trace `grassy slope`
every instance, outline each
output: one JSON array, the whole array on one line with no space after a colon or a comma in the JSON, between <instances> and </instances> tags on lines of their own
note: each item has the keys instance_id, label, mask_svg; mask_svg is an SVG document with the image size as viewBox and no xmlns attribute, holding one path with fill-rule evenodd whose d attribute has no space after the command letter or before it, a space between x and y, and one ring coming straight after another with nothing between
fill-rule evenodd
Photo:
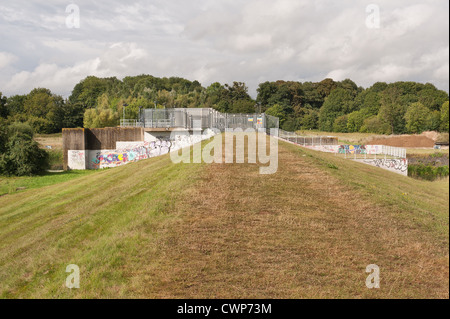
<instances>
[{"instance_id":1,"label":"grassy slope","mask_svg":"<svg viewBox=\"0 0 450 319\"><path fill-rule=\"evenodd\" d=\"M8 177L0 176L0 196L7 194L11 194L22 191L25 189L32 189L39 188L64 182L84 176L92 174L96 172L90 171L66 171L68 172L54 173L47 173L41 176L25 177Z\"/></svg>"},{"instance_id":2,"label":"grassy slope","mask_svg":"<svg viewBox=\"0 0 450 319\"><path fill-rule=\"evenodd\" d=\"M86 297L114 297L121 296L134 272L143 263L151 264L154 260L148 260L141 254L148 249L155 249L164 225L173 217L170 213L180 188L188 187L195 179L195 174L200 169L198 165L181 166L171 165L169 157L165 157L142 162L112 170L108 170L67 182L0 198L0 290L3 297L70 297L74 295ZM64 287L65 267L73 262L80 265L83 276L82 283L84 287L83 294L69 291Z\"/></svg>"},{"instance_id":3,"label":"grassy slope","mask_svg":"<svg viewBox=\"0 0 450 319\"><path fill-rule=\"evenodd\" d=\"M144 298L189 297L268 297L303 298L326 297L376 298L387 297L448 297L448 182L429 183L405 178L382 170L282 143L280 147L280 168L276 175L260 176L256 165L173 165L168 157L157 158L116 169L104 171L70 181L0 198L0 293L2 297L135 297ZM382 270L382 290L370 292L365 286L365 267L371 263L378 263ZM73 262L81 267L81 290L71 291L64 287L66 266Z\"/></svg>"}]
</instances>

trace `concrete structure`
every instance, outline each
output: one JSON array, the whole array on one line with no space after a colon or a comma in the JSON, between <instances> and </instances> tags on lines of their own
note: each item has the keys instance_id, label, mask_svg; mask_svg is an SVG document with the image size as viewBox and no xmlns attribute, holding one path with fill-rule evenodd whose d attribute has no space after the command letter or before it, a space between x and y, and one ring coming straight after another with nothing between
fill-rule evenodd
<instances>
[{"instance_id":1,"label":"concrete structure","mask_svg":"<svg viewBox=\"0 0 450 319\"><path fill-rule=\"evenodd\" d=\"M109 168L169 153L200 142L211 137L217 133L226 129L233 129L240 128L244 130L250 128L269 131L272 127L278 129L279 119L265 114L224 114L211 109L147 109L142 111L138 120L121 120L121 127L115 128L93 129L63 129L64 170L73 169L79 170Z\"/></svg>"},{"instance_id":2,"label":"concrete structure","mask_svg":"<svg viewBox=\"0 0 450 319\"><path fill-rule=\"evenodd\" d=\"M107 128L103 129L63 129L62 139L63 143L64 169L87 169L86 158L90 151L107 150L115 150L118 142L140 142L144 141L144 130L141 128Z\"/></svg>"},{"instance_id":3,"label":"concrete structure","mask_svg":"<svg viewBox=\"0 0 450 319\"><path fill-rule=\"evenodd\" d=\"M404 176L408 176L408 163L406 151L407 149L382 145L338 145L338 137L309 137L297 135L296 133L279 130L279 138L296 145L317 151L329 153L333 153L337 155L343 155L345 158L369 165L375 166Z\"/></svg>"}]
</instances>

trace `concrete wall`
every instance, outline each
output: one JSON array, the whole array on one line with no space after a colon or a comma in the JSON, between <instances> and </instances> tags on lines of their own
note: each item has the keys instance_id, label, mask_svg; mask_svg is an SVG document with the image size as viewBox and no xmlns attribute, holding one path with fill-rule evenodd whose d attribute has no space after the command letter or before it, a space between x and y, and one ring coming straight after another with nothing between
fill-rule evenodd
<instances>
[{"instance_id":1,"label":"concrete wall","mask_svg":"<svg viewBox=\"0 0 450 319\"><path fill-rule=\"evenodd\" d=\"M144 132L143 128L106 128L102 129L86 129L86 149L91 150L110 150L116 148L116 143L119 142L144 141Z\"/></svg>"},{"instance_id":2,"label":"concrete wall","mask_svg":"<svg viewBox=\"0 0 450 319\"><path fill-rule=\"evenodd\" d=\"M65 170L69 169L69 151L85 151L86 147L85 129L63 129L62 133L63 147L63 158L64 162L63 165ZM77 157L77 155L74 156Z\"/></svg>"},{"instance_id":3,"label":"concrete wall","mask_svg":"<svg viewBox=\"0 0 450 319\"><path fill-rule=\"evenodd\" d=\"M408 176L408 160L406 159L368 159L366 160L355 160L355 161L373 166L379 167L404 176Z\"/></svg>"},{"instance_id":4,"label":"concrete wall","mask_svg":"<svg viewBox=\"0 0 450 319\"><path fill-rule=\"evenodd\" d=\"M94 150L115 150L117 142L144 142L144 130L141 128L105 128L103 129L63 129L62 133L63 145L64 167L65 170L72 169L85 169L89 167L89 151ZM84 158L84 166L83 163L83 156Z\"/></svg>"},{"instance_id":5,"label":"concrete wall","mask_svg":"<svg viewBox=\"0 0 450 319\"><path fill-rule=\"evenodd\" d=\"M332 153L342 154L355 155L353 154L362 155L379 155L383 154L383 145L323 145L321 146L317 145L315 146L305 146L308 148L318 151Z\"/></svg>"},{"instance_id":6,"label":"concrete wall","mask_svg":"<svg viewBox=\"0 0 450 319\"><path fill-rule=\"evenodd\" d=\"M116 149L114 150L88 150L86 156L86 169L100 169L117 167L142 160L159 156L174 152L202 141L203 140L211 138L215 133L211 131L201 135L194 135L180 134L176 134L170 138L162 138L149 142L117 142Z\"/></svg>"},{"instance_id":7,"label":"concrete wall","mask_svg":"<svg viewBox=\"0 0 450 319\"><path fill-rule=\"evenodd\" d=\"M64 169L72 169L77 170L110 168L166 154L192 145L214 136L214 132L208 129L204 134L194 135L190 135L188 131L174 133L172 137L170 132L144 133L143 128L107 128L105 129L63 129L63 136L64 160Z\"/></svg>"}]
</instances>

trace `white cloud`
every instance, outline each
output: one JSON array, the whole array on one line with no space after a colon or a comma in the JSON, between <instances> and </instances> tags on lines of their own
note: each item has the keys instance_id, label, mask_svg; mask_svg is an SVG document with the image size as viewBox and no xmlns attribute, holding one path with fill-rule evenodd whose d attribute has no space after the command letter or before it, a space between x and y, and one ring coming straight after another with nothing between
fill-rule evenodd
<instances>
[{"instance_id":1,"label":"white cloud","mask_svg":"<svg viewBox=\"0 0 450 319\"><path fill-rule=\"evenodd\" d=\"M0 69L2 69L8 66L12 63L16 61L17 61L17 57L14 55L10 53L6 52L0 52Z\"/></svg>"},{"instance_id":2,"label":"white cloud","mask_svg":"<svg viewBox=\"0 0 450 319\"><path fill-rule=\"evenodd\" d=\"M431 82L442 89L449 90L449 24L448 1L431 0L412 3L408 0L379 0L381 19L381 29L367 29L366 24L366 6L373 2L368 0L351 0L343 2L328 0L309 1L303 0L222 0L218 1L200 0L187 1L177 0L129 1L125 3L117 0L90 2L80 0L81 29L66 29L65 22L67 1L59 0L50 5L34 1L17 1L0 5L0 69L0 89L4 94L25 93L36 86L47 87L56 93L67 95L80 80L89 75L121 77L145 73L157 76L179 76L201 81L204 86L214 82L245 81L255 96L257 86L261 81L282 79L286 80L319 81L326 77L338 79L350 78L360 85L368 86L378 81L411 81Z\"/></svg>"}]
</instances>

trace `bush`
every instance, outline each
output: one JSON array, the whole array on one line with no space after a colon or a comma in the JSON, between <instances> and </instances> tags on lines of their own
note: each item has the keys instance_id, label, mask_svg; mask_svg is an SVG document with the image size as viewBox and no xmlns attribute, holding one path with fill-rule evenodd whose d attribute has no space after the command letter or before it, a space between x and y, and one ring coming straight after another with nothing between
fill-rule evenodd
<instances>
[{"instance_id":1,"label":"bush","mask_svg":"<svg viewBox=\"0 0 450 319\"><path fill-rule=\"evenodd\" d=\"M27 176L38 174L44 172L48 167L48 153L44 150L40 149L37 143L33 139L31 127L25 124L13 124L6 129L7 133L5 141L3 143L3 151L0 155L0 174L19 176Z\"/></svg>"},{"instance_id":2,"label":"bush","mask_svg":"<svg viewBox=\"0 0 450 319\"><path fill-rule=\"evenodd\" d=\"M12 136L18 133L23 134L29 137L29 138L33 138L34 136L34 131L32 127L25 123L15 122L7 127L7 131L9 136Z\"/></svg>"},{"instance_id":3,"label":"bush","mask_svg":"<svg viewBox=\"0 0 450 319\"><path fill-rule=\"evenodd\" d=\"M442 178L449 176L449 166L442 166L438 167L430 165L418 164L414 165L409 165L408 168L408 176L411 177L419 179L425 179L423 180L433 181L437 179Z\"/></svg>"},{"instance_id":4,"label":"bush","mask_svg":"<svg viewBox=\"0 0 450 319\"><path fill-rule=\"evenodd\" d=\"M55 128L53 123L47 119L33 116L30 116L27 121L26 123L30 125L32 127L34 131L39 133L42 134L50 134L55 132Z\"/></svg>"},{"instance_id":5,"label":"bush","mask_svg":"<svg viewBox=\"0 0 450 319\"><path fill-rule=\"evenodd\" d=\"M298 122L295 118L291 118L287 120L286 120L283 124L281 128L286 131L294 132L300 128L298 124Z\"/></svg>"}]
</instances>

